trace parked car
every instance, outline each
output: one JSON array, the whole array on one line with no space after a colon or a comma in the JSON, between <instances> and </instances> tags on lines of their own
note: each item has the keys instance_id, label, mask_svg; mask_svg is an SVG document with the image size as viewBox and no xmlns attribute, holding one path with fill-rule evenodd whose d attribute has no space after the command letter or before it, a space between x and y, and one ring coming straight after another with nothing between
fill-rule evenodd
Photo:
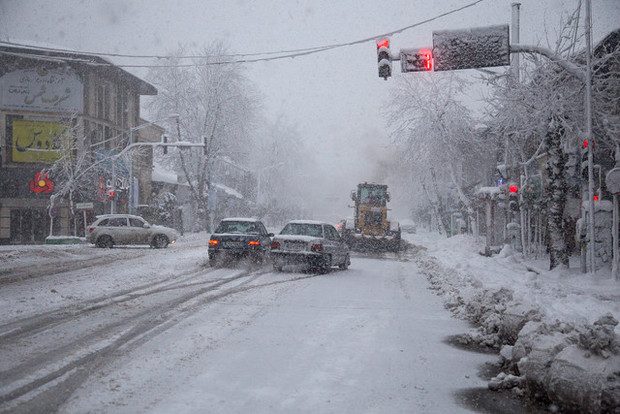
<instances>
[{"instance_id":1,"label":"parked car","mask_svg":"<svg viewBox=\"0 0 620 414\"><path fill-rule=\"evenodd\" d=\"M170 244L175 242L179 236L176 230L162 226L149 224L146 220L139 216L127 214L109 214L97 216L95 221L87 228L87 241L101 248L111 248L115 245L149 245L154 248L165 248Z\"/></svg>"},{"instance_id":2,"label":"parked car","mask_svg":"<svg viewBox=\"0 0 620 414\"><path fill-rule=\"evenodd\" d=\"M345 271L350 264L349 248L344 242L333 225L317 221L303 220L293 220L286 224L280 233L274 237L271 243L271 253L274 269L280 272L285 265L302 265L323 273L328 273L334 265Z\"/></svg>"},{"instance_id":3,"label":"parked car","mask_svg":"<svg viewBox=\"0 0 620 414\"><path fill-rule=\"evenodd\" d=\"M400 227L402 232L406 233L415 234L417 230L417 226L415 222L409 219L405 219L400 221Z\"/></svg>"},{"instance_id":4,"label":"parked car","mask_svg":"<svg viewBox=\"0 0 620 414\"><path fill-rule=\"evenodd\" d=\"M257 263L265 263L269 257L271 238L274 233L269 233L264 225L260 220L253 218L226 218L221 221L210 238L208 247L209 261L212 266L222 263L228 262L242 258L248 258Z\"/></svg>"}]
</instances>

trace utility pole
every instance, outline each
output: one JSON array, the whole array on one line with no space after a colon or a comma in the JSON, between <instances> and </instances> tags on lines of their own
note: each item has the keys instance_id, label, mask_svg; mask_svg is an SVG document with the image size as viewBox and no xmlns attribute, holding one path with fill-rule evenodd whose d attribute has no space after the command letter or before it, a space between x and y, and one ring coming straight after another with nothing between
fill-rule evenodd
<instances>
[{"instance_id":1,"label":"utility pole","mask_svg":"<svg viewBox=\"0 0 620 414\"><path fill-rule=\"evenodd\" d=\"M595 232L594 227L595 223L594 194L593 152L592 129L592 48L591 44L592 40L591 29L591 0L585 0L586 11L585 16L586 57L585 96L586 126L585 138L588 143L588 216L589 214L588 227L589 241L588 245L589 273L594 273L595 259L594 249L595 243Z\"/></svg>"}]
</instances>

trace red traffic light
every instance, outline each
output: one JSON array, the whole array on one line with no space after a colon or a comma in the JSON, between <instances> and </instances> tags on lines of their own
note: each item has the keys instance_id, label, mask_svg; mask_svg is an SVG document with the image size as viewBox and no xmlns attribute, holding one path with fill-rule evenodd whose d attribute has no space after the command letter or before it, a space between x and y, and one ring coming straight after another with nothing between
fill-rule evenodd
<instances>
[{"instance_id":1,"label":"red traffic light","mask_svg":"<svg viewBox=\"0 0 620 414\"><path fill-rule=\"evenodd\" d=\"M586 149L591 146L593 149L594 145L594 141L589 142L587 139L584 139L582 145L582 149Z\"/></svg>"},{"instance_id":2,"label":"red traffic light","mask_svg":"<svg viewBox=\"0 0 620 414\"><path fill-rule=\"evenodd\" d=\"M390 47L389 43L389 39L385 38L386 39L381 39L377 40L376 45L377 43L377 49L381 48L382 47L388 48Z\"/></svg>"},{"instance_id":3,"label":"red traffic light","mask_svg":"<svg viewBox=\"0 0 620 414\"><path fill-rule=\"evenodd\" d=\"M383 77L385 81L389 77L391 77L392 69L392 62L391 52L389 46L389 42L390 42L388 38L377 39L376 45L377 43L378 72L379 77Z\"/></svg>"},{"instance_id":4,"label":"red traffic light","mask_svg":"<svg viewBox=\"0 0 620 414\"><path fill-rule=\"evenodd\" d=\"M433 70L433 54L431 48L423 48L419 49L415 48L416 49L401 49L400 53L401 71L404 73L408 72L429 71Z\"/></svg>"},{"instance_id":5,"label":"red traffic light","mask_svg":"<svg viewBox=\"0 0 620 414\"><path fill-rule=\"evenodd\" d=\"M518 186L514 185L510 185L512 186L509 186L509 191L512 193L517 193L518 191Z\"/></svg>"},{"instance_id":6,"label":"red traffic light","mask_svg":"<svg viewBox=\"0 0 620 414\"><path fill-rule=\"evenodd\" d=\"M422 63L423 63L425 70L429 71L432 70L432 51L428 49L420 49L419 51L419 55Z\"/></svg>"}]
</instances>

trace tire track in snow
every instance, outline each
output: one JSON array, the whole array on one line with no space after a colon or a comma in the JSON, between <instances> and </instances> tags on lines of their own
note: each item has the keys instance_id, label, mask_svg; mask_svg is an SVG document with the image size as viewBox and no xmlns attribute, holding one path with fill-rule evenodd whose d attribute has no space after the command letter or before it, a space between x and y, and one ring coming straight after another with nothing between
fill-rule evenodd
<instances>
[{"instance_id":1,"label":"tire track in snow","mask_svg":"<svg viewBox=\"0 0 620 414\"><path fill-rule=\"evenodd\" d=\"M191 291L172 298L166 298L163 303L152 305L137 313L104 325L89 333L81 335L54 349L41 354L0 373L0 411L29 412L43 408L49 410L62 404L84 380L100 366L114 359L117 352L135 347L177 324L210 303L232 295L255 289L316 277L315 274L295 277L258 284L252 283L268 272L248 270L230 277L198 283L181 283L158 287L126 300L139 298L157 293L168 293L185 289L191 289ZM82 316L88 316L115 305L119 306L125 301L112 301L107 305L82 311ZM22 339L26 342L41 332L42 327L36 327L30 331L26 331L21 334ZM75 322L75 316L66 314L64 319L58 323L49 324L50 329L64 323ZM195 286L206 285L196 291ZM226 289L219 289L234 284Z\"/></svg>"}]
</instances>

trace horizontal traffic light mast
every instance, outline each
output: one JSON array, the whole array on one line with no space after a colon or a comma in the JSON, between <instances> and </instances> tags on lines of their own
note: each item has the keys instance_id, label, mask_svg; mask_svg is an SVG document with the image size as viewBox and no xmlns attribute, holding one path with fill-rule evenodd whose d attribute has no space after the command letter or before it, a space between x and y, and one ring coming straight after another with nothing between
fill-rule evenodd
<instances>
[{"instance_id":1,"label":"horizontal traffic light mast","mask_svg":"<svg viewBox=\"0 0 620 414\"><path fill-rule=\"evenodd\" d=\"M401 49L398 55L391 55L389 38L381 38L376 41L377 46L379 77L386 79L392 75L392 61L400 60L401 64L401 72L440 71L467 69L510 65L509 25L500 25L462 30L444 31L433 32L433 47Z\"/></svg>"}]
</instances>

